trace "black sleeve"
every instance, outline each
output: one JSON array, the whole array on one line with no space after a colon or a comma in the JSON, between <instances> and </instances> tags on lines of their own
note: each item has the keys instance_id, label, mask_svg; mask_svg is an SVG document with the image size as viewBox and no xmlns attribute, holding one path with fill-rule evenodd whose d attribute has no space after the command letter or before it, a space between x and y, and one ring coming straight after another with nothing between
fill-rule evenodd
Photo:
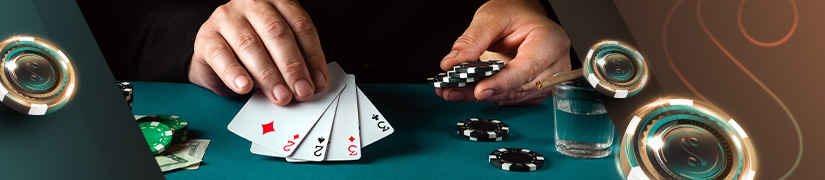
<instances>
[{"instance_id":1,"label":"black sleeve","mask_svg":"<svg viewBox=\"0 0 825 180\"><path fill-rule=\"evenodd\" d=\"M558 24L563 27L563 26L559 21L557 16L553 10L551 5L548 0L539 0L544 8L546 13L550 19L557 23ZM572 47L571 48L570 53L570 57L571 65L572 69L577 69L582 67L581 63Z\"/></svg>"},{"instance_id":2,"label":"black sleeve","mask_svg":"<svg viewBox=\"0 0 825 180\"><path fill-rule=\"evenodd\" d=\"M153 0L135 1L113 1L104 3L85 0L76 0L108 64L116 79L125 80L183 82L188 82L188 66L193 52L194 40L199 28L219 5L226 3L226 0L214 0L210 1L198 0L157 1Z\"/></svg>"}]
</instances>

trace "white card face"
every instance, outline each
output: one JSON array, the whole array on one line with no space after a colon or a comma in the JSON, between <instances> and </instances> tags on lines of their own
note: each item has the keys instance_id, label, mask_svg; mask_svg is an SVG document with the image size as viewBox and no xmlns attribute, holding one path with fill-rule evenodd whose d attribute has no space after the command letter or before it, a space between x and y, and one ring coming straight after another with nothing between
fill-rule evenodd
<instances>
[{"instance_id":1,"label":"white card face","mask_svg":"<svg viewBox=\"0 0 825 180\"><path fill-rule=\"evenodd\" d=\"M361 140L362 148L367 146L377 141L386 137L394 132L394 129L384 117L356 85L357 95L360 126Z\"/></svg>"},{"instance_id":2,"label":"white card face","mask_svg":"<svg viewBox=\"0 0 825 180\"><path fill-rule=\"evenodd\" d=\"M285 156L278 154L264 147L253 142L251 145L250 151L251 153L261 155L275 157L279 157L281 158L285 157Z\"/></svg>"},{"instance_id":3,"label":"white card face","mask_svg":"<svg viewBox=\"0 0 825 180\"><path fill-rule=\"evenodd\" d=\"M339 100L339 98L336 98L325 113L321 117L312 129L307 135L308 139L304 142L300 144L293 155L287 158L287 161L292 162L296 160L305 161L322 161L326 157L327 151L327 146L329 143L329 139L335 115Z\"/></svg>"},{"instance_id":4,"label":"white card face","mask_svg":"<svg viewBox=\"0 0 825 180\"><path fill-rule=\"evenodd\" d=\"M263 147L283 156L289 156L293 154L295 149L302 142L306 135L319 119L335 98L346 86L343 80L344 76L339 74L345 74L338 64L333 62L328 64L329 70L329 83L327 89L321 92L317 92L310 100L302 102L293 101L289 104L285 106L279 106L272 104L266 96L259 90L255 93L228 125L228 129L232 132Z\"/></svg>"},{"instance_id":5,"label":"white card face","mask_svg":"<svg viewBox=\"0 0 825 180\"><path fill-rule=\"evenodd\" d=\"M359 126L358 106L355 79L355 75L346 75L343 82L346 82L347 86L354 87L345 89L341 94L333 125L329 148L327 154L326 161L337 161L358 160L361 156L361 141Z\"/></svg>"}]
</instances>

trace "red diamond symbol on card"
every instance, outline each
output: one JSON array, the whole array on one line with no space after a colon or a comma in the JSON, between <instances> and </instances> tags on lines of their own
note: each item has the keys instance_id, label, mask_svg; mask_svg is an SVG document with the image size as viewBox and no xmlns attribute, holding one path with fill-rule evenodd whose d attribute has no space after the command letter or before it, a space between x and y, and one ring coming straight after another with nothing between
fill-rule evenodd
<instances>
[{"instance_id":1,"label":"red diamond symbol on card","mask_svg":"<svg viewBox=\"0 0 825 180\"><path fill-rule=\"evenodd\" d=\"M299 134L297 134L293 136L295 138L293 139L298 139L299 138Z\"/></svg>"},{"instance_id":2,"label":"red diamond symbol on card","mask_svg":"<svg viewBox=\"0 0 825 180\"><path fill-rule=\"evenodd\" d=\"M274 121L266 124L264 124L262 125L263 133L264 134L271 132L274 132L275 131L273 127L273 125Z\"/></svg>"},{"instance_id":3,"label":"red diamond symbol on card","mask_svg":"<svg viewBox=\"0 0 825 180\"><path fill-rule=\"evenodd\" d=\"M352 143L355 139L352 135L349 139Z\"/></svg>"}]
</instances>

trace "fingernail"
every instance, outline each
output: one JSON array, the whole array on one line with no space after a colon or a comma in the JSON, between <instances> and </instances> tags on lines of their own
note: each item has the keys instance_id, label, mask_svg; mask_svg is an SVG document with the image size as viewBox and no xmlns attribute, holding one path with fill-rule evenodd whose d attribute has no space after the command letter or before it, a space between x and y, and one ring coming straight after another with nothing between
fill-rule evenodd
<instances>
[{"instance_id":1,"label":"fingernail","mask_svg":"<svg viewBox=\"0 0 825 180\"><path fill-rule=\"evenodd\" d=\"M296 92L299 97L304 97L309 96L312 92L313 90L311 85L305 80L300 80L294 84L294 87Z\"/></svg>"},{"instance_id":2,"label":"fingernail","mask_svg":"<svg viewBox=\"0 0 825 180\"><path fill-rule=\"evenodd\" d=\"M452 51L447 55L443 58L446 60L447 59L455 58L453 57L457 56L458 52L457 50L454 50Z\"/></svg>"},{"instance_id":3,"label":"fingernail","mask_svg":"<svg viewBox=\"0 0 825 180\"><path fill-rule=\"evenodd\" d=\"M244 76L237 76L234 81L235 84L237 89L239 90L242 89L249 84L249 80Z\"/></svg>"},{"instance_id":4,"label":"fingernail","mask_svg":"<svg viewBox=\"0 0 825 180\"><path fill-rule=\"evenodd\" d=\"M278 102L288 98L291 93L290 92L283 84L278 84L273 87L273 94Z\"/></svg>"},{"instance_id":5,"label":"fingernail","mask_svg":"<svg viewBox=\"0 0 825 180\"><path fill-rule=\"evenodd\" d=\"M318 70L313 73L313 80L315 85L317 89L323 89L327 84L327 80L323 73L319 70Z\"/></svg>"},{"instance_id":6,"label":"fingernail","mask_svg":"<svg viewBox=\"0 0 825 180\"><path fill-rule=\"evenodd\" d=\"M488 98L494 94L494 90L490 89L486 89L488 90L485 90L479 94L478 99L480 100Z\"/></svg>"},{"instance_id":7,"label":"fingernail","mask_svg":"<svg viewBox=\"0 0 825 180\"><path fill-rule=\"evenodd\" d=\"M449 101L462 101L464 98L464 96L462 92L460 91L451 91L449 94Z\"/></svg>"}]
</instances>

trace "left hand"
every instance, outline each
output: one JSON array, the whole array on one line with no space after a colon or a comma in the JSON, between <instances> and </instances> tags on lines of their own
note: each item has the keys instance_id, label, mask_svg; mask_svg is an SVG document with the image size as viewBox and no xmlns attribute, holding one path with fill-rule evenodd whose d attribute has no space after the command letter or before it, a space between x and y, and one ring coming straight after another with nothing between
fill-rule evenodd
<instances>
[{"instance_id":1,"label":"left hand","mask_svg":"<svg viewBox=\"0 0 825 180\"><path fill-rule=\"evenodd\" d=\"M536 89L535 82L560 72L570 71L570 43L563 29L557 24L548 18L541 4L536 0L491 0L480 7L475 14L472 22L464 34L457 39L450 53L442 60L440 65L443 71L451 70L454 65L464 62L474 61L480 58L484 60L505 60L505 67L499 72L473 85L460 88L436 88L436 94L448 101L471 101L491 103L501 105L531 106L538 104L552 95L552 88Z\"/></svg>"}]
</instances>

